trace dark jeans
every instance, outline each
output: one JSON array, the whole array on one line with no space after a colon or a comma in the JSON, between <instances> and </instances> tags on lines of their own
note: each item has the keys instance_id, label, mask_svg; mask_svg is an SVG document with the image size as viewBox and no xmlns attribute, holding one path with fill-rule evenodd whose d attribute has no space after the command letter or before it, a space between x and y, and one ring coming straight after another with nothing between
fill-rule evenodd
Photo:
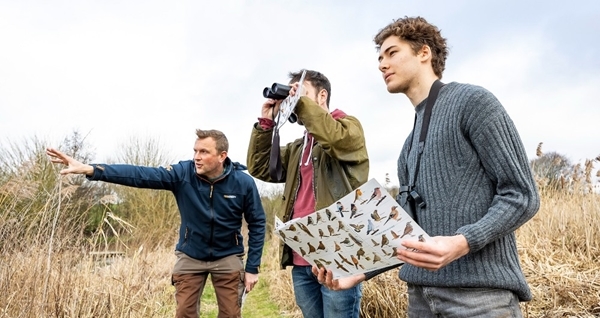
<instances>
[{"instance_id":1,"label":"dark jeans","mask_svg":"<svg viewBox=\"0 0 600 318\"><path fill-rule=\"evenodd\" d=\"M362 288L361 284L347 290L333 291L320 284L312 272L312 266L294 266L292 270L292 276L296 301L302 312L305 318L359 318L360 303L362 295Z\"/></svg>"}]
</instances>

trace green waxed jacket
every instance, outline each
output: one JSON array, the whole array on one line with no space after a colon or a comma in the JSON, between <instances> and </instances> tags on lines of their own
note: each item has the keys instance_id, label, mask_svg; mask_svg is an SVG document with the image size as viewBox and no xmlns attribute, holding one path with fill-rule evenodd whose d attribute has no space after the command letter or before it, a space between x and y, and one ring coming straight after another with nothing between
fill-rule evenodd
<instances>
[{"instance_id":1,"label":"green waxed jacket","mask_svg":"<svg viewBox=\"0 0 600 318\"><path fill-rule=\"evenodd\" d=\"M350 116L338 110L329 113L307 97L301 97L296 107L295 113L316 142L312 150L312 156L314 172L313 186L316 202L316 211L330 205L367 181L369 170L369 162L363 129L357 118ZM293 206L295 201L299 183L299 163L303 145L303 138L299 138L282 147L280 151L285 184L282 199L283 208L276 214L285 222L291 219ZM259 124L255 122L252 132L247 155L247 165L249 173L254 177L265 182L273 182L270 177L269 170L270 153L273 130L263 130ZM281 254L281 268L292 265L291 249L282 243Z\"/></svg>"}]
</instances>

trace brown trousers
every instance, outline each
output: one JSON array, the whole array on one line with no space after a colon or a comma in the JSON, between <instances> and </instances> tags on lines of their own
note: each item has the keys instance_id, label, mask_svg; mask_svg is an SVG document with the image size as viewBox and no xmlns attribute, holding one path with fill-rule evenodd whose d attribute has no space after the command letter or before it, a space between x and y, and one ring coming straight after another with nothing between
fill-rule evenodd
<instances>
[{"instance_id":1,"label":"brown trousers","mask_svg":"<svg viewBox=\"0 0 600 318\"><path fill-rule=\"evenodd\" d=\"M228 256L213 262L207 262L194 259L181 252L176 251L177 261L174 268L172 278L172 283L175 287L175 298L177 306L176 313L176 318L198 318L200 310L200 298L202 294L209 274L215 291L219 310L218 318L237 318L241 317L241 299L244 289L244 280L243 255L234 255Z\"/></svg>"}]
</instances>

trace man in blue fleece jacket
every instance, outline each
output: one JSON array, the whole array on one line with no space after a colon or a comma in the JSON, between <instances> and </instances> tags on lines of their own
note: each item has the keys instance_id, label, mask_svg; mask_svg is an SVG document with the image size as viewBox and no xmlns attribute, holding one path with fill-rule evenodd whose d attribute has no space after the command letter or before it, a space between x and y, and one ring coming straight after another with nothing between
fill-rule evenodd
<instances>
[{"instance_id":1,"label":"man in blue fleece jacket","mask_svg":"<svg viewBox=\"0 0 600 318\"><path fill-rule=\"evenodd\" d=\"M165 167L151 167L117 164L84 164L55 149L48 148L47 153L53 162L68 165L66 169L61 170L61 174L85 174L89 180L96 180L141 188L170 190L174 194L181 216L181 223L178 242L175 253L177 258L172 277L177 305L176 317L198 317L201 296L209 273L219 304L219 317L241 317L241 300L244 290L249 293L257 282L265 233L265 215L256 185L251 176L243 172L246 167L227 158L228 142L226 137L222 132L215 130L196 130L197 139L194 146L194 158ZM249 231L247 263L243 266L244 246L241 232L242 217L247 221Z\"/></svg>"}]
</instances>

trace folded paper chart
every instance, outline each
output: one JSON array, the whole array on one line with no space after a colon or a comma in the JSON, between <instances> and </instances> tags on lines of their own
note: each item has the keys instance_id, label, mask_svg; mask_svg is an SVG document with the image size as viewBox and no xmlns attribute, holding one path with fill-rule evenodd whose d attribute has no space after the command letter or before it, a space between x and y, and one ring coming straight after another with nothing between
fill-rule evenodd
<instances>
[{"instance_id":1,"label":"folded paper chart","mask_svg":"<svg viewBox=\"0 0 600 318\"><path fill-rule=\"evenodd\" d=\"M374 178L330 206L314 212L308 216L291 220L285 223L276 218L275 223L275 234L289 246L311 264L331 270L334 278L338 278L366 272L402 263L396 256L398 250L403 248L400 243L404 240L415 240L426 241L430 238L399 205L385 189Z\"/></svg>"}]
</instances>

